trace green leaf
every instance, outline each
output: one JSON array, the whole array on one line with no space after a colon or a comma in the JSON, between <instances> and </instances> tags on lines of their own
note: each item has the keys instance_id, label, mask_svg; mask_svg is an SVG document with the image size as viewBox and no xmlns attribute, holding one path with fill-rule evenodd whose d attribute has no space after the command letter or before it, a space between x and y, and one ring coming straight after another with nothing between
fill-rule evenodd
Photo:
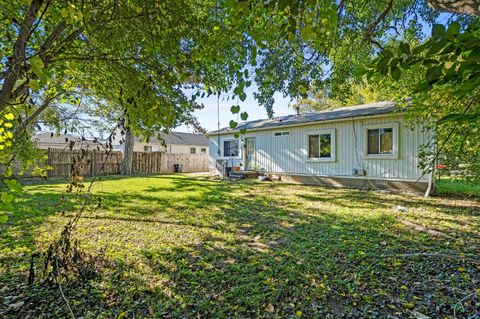
<instances>
[{"instance_id":1,"label":"green leaf","mask_svg":"<svg viewBox=\"0 0 480 319\"><path fill-rule=\"evenodd\" d=\"M8 188L11 192L19 193L23 192L22 186L21 185L17 180L13 179L7 180L9 179L5 180L4 181L4 182Z\"/></svg>"},{"instance_id":2,"label":"green leaf","mask_svg":"<svg viewBox=\"0 0 480 319\"><path fill-rule=\"evenodd\" d=\"M246 121L248 118L248 114L247 112L243 112L240 114L240 118L244 121Z\"/></svg>"},{"instance_id":3,"label":"green leaf","mask_svg":"<svg viewBox=\"0 0 480 319\"><path fill-rule=\"evenodd\" d=\"M1 201L4 203L11 203L13 201L14 197L15 196L6 192L2 192L0 196Z\"/></svg>"},{"instance_id":4,"label":"green leaf","mask_svg":"<svg viewBox=\"0 0 480 319\"><path fill-rule=\"evenodd\" d=\"M401 44L400 42L399 49L401 53L410 54L410 48L409 44L402 42Z\"/></svg>"},{"instance_id":5,"label":"green leaf","mask_svg":"<svg viewBox=\"0 0 480 319\"><path fill-rule=\"evenodd\" d=\"M445 33L446 33L445 26L441 24L434 24L432 28L432 37L435 37L440 38L444 37Z\"/></svg>"},{"instance_id":6,"label":"green leaf","mask_svg":"<svg viewBox=\"0 0 480 319\"><path fill-rule=\"evenodd\" d=\"M230 120L229 125L230 128L233 129L237 127L238 123L236 121L232 120Z\"/></svg>"},{"instance_id":7,"label":"green leaf","mask_svg":"<svg viewBox=\"0 0 480 319\"><path fill-rule=\"evenodd\" d=\"M31 79L33 80L30 80L29 85L32 90L36 92L38 92L40 90L41 86L39 82L40 81L35 80Z\"/></svg>"},{"instance_id":8,"label":"green leaf","mask_svg":"<svg viewBox=\"0 0 480 319\"><path fill-rule=\"evenodd\" d=\"M244 135L244 133L245 135L247 131L246 128L241 128L240 130L240 134Z\"/></svg>"},{"instance_id":9,"label":"green leaf","mask_svg":"<svg viewBox=\"0 0 480 319\"><path fill-rule=\"evenodd\" d=\"M426 73L426 77L430 85L438 81L442 74L442 68L439 66L435 67L433 67L428 69Z\"/></svg>"},{"instance_id":10,"label":"green leaf","mask_svg":"<svg viewBox=\"0 0 480 319\"><path fill-rule=\"evenodd\" d=\"M247 97L246 94L247 93L241 92L239 95L239 97L242 102L245 101L246 97Z\"/></svg>"},{"instance_id":11,"label":"green leaf","mask_svg":"<svg viewBox=\"0 0 480 319\"><path fill-rule=\"evenodd\" d=\"M42 60L37 56L35 56L30 59L30 64L33 72L40 78L44 77L43 76L44 70L44 64Z\"/></svg>"},{"instance_id":12,"label":"green leaf","mask_svg":"<svg viewBox=\"0 0 480 319\"><path fill-rule=\"evenodd\" d=\"M389 57L390 58L394 56L392 52L388 49L386 49L382 51L382 55L385 57Z\"/></svg>"},{"instance_id":13,"label":"green leaf","mask_svg":"<svg viewBox=\"0 0 480 319\"><path fill-rule=\"evenodd\" d=\"M369 70L370 69L363 65L356 66L353 72L354 75L360 77L366 74Z\"/></svg>"},{"instance_id":14,"label":"green leaf","mask_svg":"<svg viewBox=\"0 0 480 319\"><path fill-rule=\"evenodd\" d=\"M459 122L472 122L480 120L480 113L477 113L473 114L450 114L446 116L439 120L439 123L450 121Z\"/></svg>"},{"instance_id":15,"label":"green leaf","mask_svg":"<svg viewBox=\"0 0 480 319\"><path fill-rule=\"evenodd\" d=\"M455 21L448 26L447 34L453 36L459 34L461 27L460 23L457 21Z\"/></svg>"},{"instance_id":16,"label":"green leaf","mask_svg":"<svg viewBox=\"0 0 480 319\"><path fill-rule=\"evenodd\" d=\"M390 72L393 79L397 81L400 79L401 75L401 70L397 67L392 67Z\"/></svg>"},{"instance_id":17,"label":"green leaf","mask_svg":"<svg viewBox=\"0 0 480 319\"><path fill-rule=\"evenodd\" d=\"M8 221L8 215L3 213L0 213L0 224L5 223Z\"/></svg>"},{"instance_id":18,"label":"green leaf","mask_svg":"<svg viewBox=\"0 0 480 319\"><path fill-rule=\"evenodd\" d=\"M232 106L231 106L230 110L232 114L236 114L239 113L240 109L240 106L238 105L234 105Z\"/></svg>"}]
</instances>

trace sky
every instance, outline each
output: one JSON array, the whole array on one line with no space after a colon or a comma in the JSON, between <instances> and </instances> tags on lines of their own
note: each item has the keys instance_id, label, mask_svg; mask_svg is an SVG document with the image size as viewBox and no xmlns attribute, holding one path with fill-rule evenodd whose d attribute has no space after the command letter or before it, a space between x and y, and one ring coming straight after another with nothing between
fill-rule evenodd
<instances>
[{"instance_id":1,"label":"sky","mask_svg":"<svg viewBox=\"0 0 480 319\"><path fill-rule=\"evenodd\" d=\"M219 101L220 117L220 128L228 126L231 119L232 120L241 121L238 114L232 114L229 108L233 105L240 105L241 109L240 113L246 111L249 115L247 121L268 118L267 113L264 107L259 105L253 96L253 93L258 89L254 84L246 90L247 98L243 102L236 99L227 100L228 95L231 97L234 94L225 94L221 96ZM203 128L209 131L217 130L217 95L196 100L205 106L203 109L194 112L194 114L198 119ZM281 116L295 113L294 109L288 107L289 103L294 102L288 97L284 98L282 94L276 93L274 96L275 100L274 107L273 105L274 116ZM193 132L193 128L182 125L172 130L178 132Z\"/></svg>"}]
</instances>

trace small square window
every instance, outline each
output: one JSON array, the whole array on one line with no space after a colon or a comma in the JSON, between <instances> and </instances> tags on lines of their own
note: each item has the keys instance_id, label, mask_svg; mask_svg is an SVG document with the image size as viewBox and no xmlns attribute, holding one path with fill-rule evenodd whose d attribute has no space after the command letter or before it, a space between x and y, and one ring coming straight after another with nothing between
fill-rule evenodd
<instances>
[{"instance_id":1,"label":"small square window","mask_svg":"<svg viewBox=\"0 0 480 319\"><path fill-rule=\"evenodd\" d=\"M206 154L207 152L206 153L206 148L201 148L201 152L202 154Z\"/></svg>"},{"instance_id":2,"label":"small square window","mask_svg":"<svg viewBox=\"0 0 480 319\"><path fill-rule=\"evenodd\" d=\"M190 154L196 154L196 149L197 148L194 147L190 148Z\"/></svg>"},{"instance_id":3,"label":"small square window","mask_svg":"<svg viewBox=\"0 0 480 319\"><path fill-rule=\"evenodd\" d=\"M144 152L152 152L152 146L144 146Z\"/></svg>"}]
</instances>

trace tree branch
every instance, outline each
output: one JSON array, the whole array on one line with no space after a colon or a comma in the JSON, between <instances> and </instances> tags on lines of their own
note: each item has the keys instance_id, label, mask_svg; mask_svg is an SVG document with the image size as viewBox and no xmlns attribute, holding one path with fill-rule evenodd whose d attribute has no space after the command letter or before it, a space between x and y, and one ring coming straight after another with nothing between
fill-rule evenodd
<instances>
[{"instance_id":1,"label":"tree branch","mask_svg":"<svg viewBox=\"0 0 480 319\"><path fill-rule=\"evenodd\" d=\"M44 100L41 106L39 107L31 114L26 118L17 126L15 128L13 131L13 137L17 136L23 132L28 126L30 124L40 115L40 113L44 111L51 103L54 98L54 97L47 96Z\"/></svg>"},{"instance_id":2,"label":"tree branch","mask_svg":"<svg viewBox=\"0 0 480 319\"><path fill-rule=\"evenodd\" d=\"M365 37L366 41L372 42L379 46L381 49L381 47L378 43L378 42L372 40L373 33L378 25L384 21L387 16L390 12L392 8L393 4L393 0L389 0L387 4L387 6L381 14L366 28Z\"/></svg>"},{"instance_id":3,"label":"tree branch","mask_svg":"<svg viewBox=\"0 0 480 319\"><path fill-rule=\"evenodd\" d=\"M25 51L31 30L41 6L45 0L32 0L32 1L27 11L24 19L20 26L20 30L14 46L13 54L9 61L8 70L1 89L0 92L0 112L3 112L10 101L15 84L19 77L22 65L25 59Z\"/></svg>"},{"instance_id":4,"label":"tree branch","mask_svg":"<svg viewBox=\"0 0 480 319\"><path fill-rule=\"evenodd\" d=\"M475 16L480 16L480 0L428 0L427 2L429 6L435 10L440 11L445 11L457 14L463 14Z\"/></svg>"}]
</instances>

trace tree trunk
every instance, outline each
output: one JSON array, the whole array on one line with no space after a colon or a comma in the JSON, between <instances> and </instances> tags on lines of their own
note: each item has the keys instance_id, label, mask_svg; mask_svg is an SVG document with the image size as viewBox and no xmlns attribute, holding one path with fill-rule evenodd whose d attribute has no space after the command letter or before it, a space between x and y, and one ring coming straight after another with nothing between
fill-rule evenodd
<instances>
[{"instance_id":1,"label":"tree trunk","mask_svg":"<svg viewBox=\"0 0 480 319\"><path fill-rule=\"evenodd\" d=\"M428 4L435 10L441 11L445 11L458 14L463 14L475 16L480 16L480 0L428 0Z\"/></svg>"},{"instance_id":2,"label":"tree trunk","mask_svg":"<svg viewBox=\"0 0 480 319\"><path fill-rule=\"evenodd\" d=\"M129 126L128 125L125 129L125 135L124 150L122 164L121 174L124 175L131 175L133 171L133 158L134 140L134 136Z\"/></svg>"}]
</instances>

